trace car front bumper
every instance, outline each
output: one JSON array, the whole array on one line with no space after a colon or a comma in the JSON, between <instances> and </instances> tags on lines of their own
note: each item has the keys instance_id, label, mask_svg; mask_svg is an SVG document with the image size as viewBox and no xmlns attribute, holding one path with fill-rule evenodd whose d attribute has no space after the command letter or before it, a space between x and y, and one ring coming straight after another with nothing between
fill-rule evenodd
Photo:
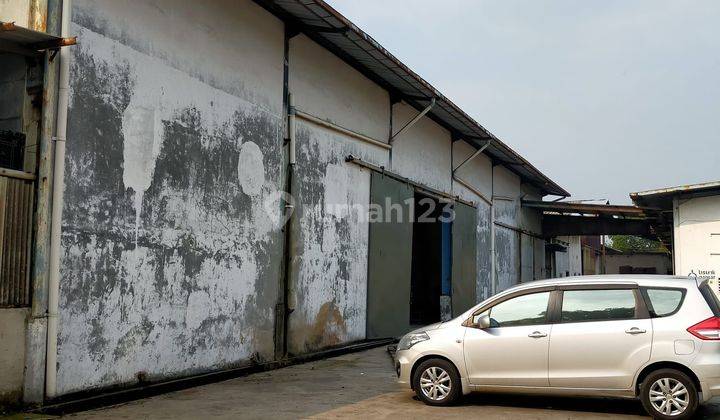
<instances>
[{"instance_id":1,"label":"car front bumper","mask_svg":"<svg viewBox=\"0 0 720 420\"><path fill-rule=\"evenodd\" d=\"M411 377L411 371L413 366L420 354L412 348L405 350L398 350L395 355L395 367L398 378L398 383L408 388L412 388Z\"/></svg>"}]
</instances>

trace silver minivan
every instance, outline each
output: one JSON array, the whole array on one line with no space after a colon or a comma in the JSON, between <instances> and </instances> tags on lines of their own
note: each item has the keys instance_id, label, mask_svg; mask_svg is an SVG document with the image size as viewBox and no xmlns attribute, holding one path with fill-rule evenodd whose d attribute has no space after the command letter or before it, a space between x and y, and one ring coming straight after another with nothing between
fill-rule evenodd
<instances>
[{"instance_id":1,"label":"silver minivan","mask_svg":"<svg viewBox=\"0 0 720 420\"><path fill-rule=\"evenodd\" d=\"M396 369L401 383L412 388L420 399L429 405L449 405L472 391L639 398L649 414L658 419L689 419L700 404L720 395L720 303L707 282L700 284L687 277L614 275L577 277L531 282L509 289L479 304L453 320L428 326L408 333L399 342L396 355Z\"/></svg>"}]
</instances>

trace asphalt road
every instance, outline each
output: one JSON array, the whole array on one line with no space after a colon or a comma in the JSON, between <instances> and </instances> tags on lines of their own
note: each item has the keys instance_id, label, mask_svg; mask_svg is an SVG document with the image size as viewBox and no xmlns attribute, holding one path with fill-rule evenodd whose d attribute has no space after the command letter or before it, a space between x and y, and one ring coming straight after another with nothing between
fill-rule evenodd
<instances>
[{"instance_id":1,"label":"asphalt road","mask_svg":"<svg viewBox=\"0 0 720 420\"><path fill-rule=\"evenodd\" d=\"M184 390L111 407L68 415L74 419L201 418L271 418L275 419L304 418L423 418L469 418L474 417L486 419L614 419L618 420L647 418L639 402L625 400L533 397L502 395L473 395L466 397L461 405L448 408L429 407L416 400L413 392L398 387L390 357L383 347L370 350ZM720 418L720 400L703 408L698 418Z\"/></svg>"}]
</instances>

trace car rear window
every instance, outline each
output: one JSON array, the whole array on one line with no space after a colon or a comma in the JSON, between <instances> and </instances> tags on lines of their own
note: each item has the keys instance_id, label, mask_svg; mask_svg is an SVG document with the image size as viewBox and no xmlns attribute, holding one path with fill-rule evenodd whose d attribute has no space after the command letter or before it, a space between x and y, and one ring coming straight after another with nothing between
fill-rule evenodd
<instances>
[{"instance_id":1,"label":"car rear window","mask_svg":"<svg viewBox=\"0 0 720 420\"><path fill-rule=\"evenodd\" d=\"M708 304L714 315L720 317L720 303L717 296L713 291L708 281L704 281L699 287L702 294Z\"/></svg>"},{"instance_id":2,"label":"car rear window","mask_svg":"<svg viewBox=\"0 0 720 420\"><path fill-rule=\"evenodd\" d=\"M681 289L653 288L645 288L644 291L649 304L648 307L650 314L654 317L662 317L674 314L680 307L684 299L685 291Z\"/></svg>"}]
</instances>

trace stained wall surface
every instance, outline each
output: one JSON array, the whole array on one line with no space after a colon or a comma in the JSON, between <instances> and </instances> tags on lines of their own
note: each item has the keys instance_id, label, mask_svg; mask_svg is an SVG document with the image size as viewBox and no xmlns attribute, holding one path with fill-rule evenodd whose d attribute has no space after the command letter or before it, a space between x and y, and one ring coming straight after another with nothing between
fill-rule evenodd
<instances>
[{"instance_id":1,"label":"stained wall surface","mask_svg":"<svg viewBox=\"0 0 720 420\"><path fill-rule=\"evenodd\" d=\"M137 382L138 378L164 379L227 368L274 357L275 310L283 277L284 232L279 197L287 175L283 97L284 24L251 1L222 0L202 5L165 0L74 0L71 32L79 38L72 50L70 102L62 234L58 387L60 394ZM476 150L463 142L452 142L449 132L426 117L396 139L393 152L297 117L297 163L292 185L295 212L291 230L288 351L297 355L366 338L371 171L345 161L349 154L386 168L416 182L476 203L476 300L483 299L520 281L520 238L517 231L493 226L493 219L518 228L535 223L519 207L524 191L519 177L481 154L457 174L487 197L501 196L491 207L470 190L452 181L452 168ZM289 39L288 89L298 110L380 141L388 141L391 124L397 131L419 111L401 102L391 107L389 93L302 34Z\"/></svg>"},{"instance_id":2,"label":"stained wall surface","mask_svg":"<svg viewBox=\"0 0 720 420\"><path fill-rule=\"evenodd\" d=\"M289 319L289 351L295 355L365 338L366 324L368 241L368 222L367 213L370 194L370 172L344 160L350 155L381 166L388 165L388 150L362 142L313 123L299 119L297 133L297 170L293 190L296 201L296 222L292 227L295 239L292 278L296 307ZM290 39L290 63L289 88L294 104L298 110L375 139L388 139L390 102L387 92L363 76L347 64L303 35Z\"/></svg>"},{"instance_id":3,"label":"stained wall surface","mask_svg":"<svg viewBox=\"0 0 720 420\"><path fill-rule=\"evenodd\" d=\"M280 188L282 176L282 100L283 24L250 1L217 1L203 7L169 0L74 0L71 32L78 36L78 45L72 49L71 85L62 234L58 375L58 393L135 382L139 371L150 380L213 370L272 357L274 310L282 255L280 223L271 217L273 206L266 204ZM233 39L233 48L227 48L227 39Z\"/></svg>"}]
</instances>

